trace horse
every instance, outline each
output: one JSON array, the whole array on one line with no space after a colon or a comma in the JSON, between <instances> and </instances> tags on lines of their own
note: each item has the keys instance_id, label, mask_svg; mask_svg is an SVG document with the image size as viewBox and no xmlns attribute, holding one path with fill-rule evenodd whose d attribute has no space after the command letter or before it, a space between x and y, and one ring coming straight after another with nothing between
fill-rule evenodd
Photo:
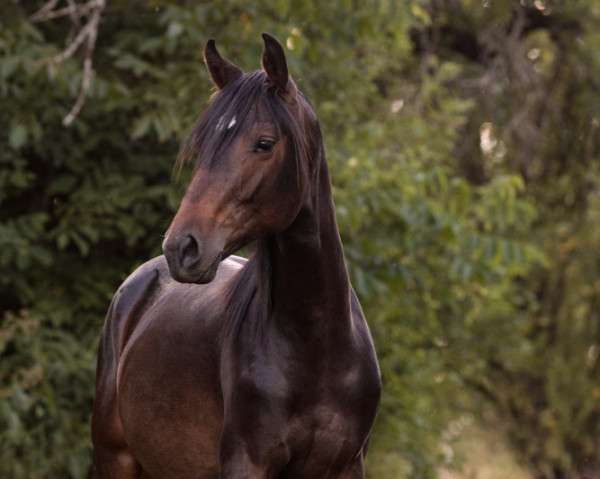
<instances>
[{"instance_id":1,"label":"horse","mask_svg":"<svg viewBox=\"0 0 600 479\"><path fill-rule=\"evenodd\" d=\"M211 38L204 49L205 64L217 90L180 151L177 164L192 158L196 163L190 183L163 241L163 255L144 263L125 280L113 297L100 338L92 426L95 465L99 478L217 478L356 479L364 477L364 458L380 401L381 381L373 341L345 265L342 244L336 222L325 149L315 110L290 77L284 49L274 37L263 33L262 69L247 74L220 54ZM247 260L233 254L249 244L252 251Z\"/></svg>"}]
</instances>

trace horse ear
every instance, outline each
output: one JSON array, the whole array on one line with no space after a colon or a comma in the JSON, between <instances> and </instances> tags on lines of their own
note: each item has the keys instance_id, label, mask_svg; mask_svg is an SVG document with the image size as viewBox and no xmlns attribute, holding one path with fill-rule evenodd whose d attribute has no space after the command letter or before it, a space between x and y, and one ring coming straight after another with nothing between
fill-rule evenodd
<instances>
[{"instance_id":1,"label":"horse ear","mask_svg":"<svg viewBox=\"0 0 600 479\"><path fill-rule=\"evenodd\" d=\"M214 39L209 39L204 50L204 57L206 65L214 84L220 89L224 88L229 83L235 80L243 75L243 71L222 56L217 50Z\"/></svg>"},{"instance_id":2,"label":"horse ear","mask_svg":"<svg viewBox=\"0 0 600 479\"><path fill-rule=\"evenodd\" d=\"M281 44L272 36L263 32L262 37L264 41L264 49L262 57L262 66L268 77L271 84L275 86L279 95L287 101L293 101L297 99L297 89L289 74L284 50Z\"/></svg>"}]
</instances>

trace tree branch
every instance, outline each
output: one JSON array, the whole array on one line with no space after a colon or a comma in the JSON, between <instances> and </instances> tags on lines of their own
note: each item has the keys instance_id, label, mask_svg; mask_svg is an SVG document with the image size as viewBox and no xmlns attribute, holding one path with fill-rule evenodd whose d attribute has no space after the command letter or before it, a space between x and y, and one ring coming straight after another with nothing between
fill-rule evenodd
<instances>
[{"instance_id":1,"label":"tree branch","mask_svg":"<svg viewBox=\"0 0 600 479\"><path fill-rule=\"evenodd\" d=\"M81 110L87 96L93 74L93 53L95 48L101 14L105 7L105 0L91 0L84 4L77 4L72 0L68 0L68 7L53 10L60 0L51 0L29 18L35 22L43 22L69 15L75 28L80 30L74 38L70 41L66 49L60 54L40 61L44 64L56 64L61 63L72 57L80 47L84 46L84 56L82 74L82 84L76 101L70 112L65 116L62 122L64 126L69 126L75 119ZM88 15L87 23L82 27L81 18Z\"/></svg>"},{"instance_id":2,"label":"tree branch","mask_svg":"<svg viewBox=\"0 0 600 479\"><path fill-rule=\"evenodd\" d=\"M56 10L48 10L45 6L29 17L32 21L38 23L69 15L73 18L74 14L77 17L85 16L91 11L97 8L101 2L97 0L91 0L85 4L76 4L73 0L69 0L69 6ZM59 0L51 0L50 4L56 5Z\"/></svg>"},{"instance_id":3,"label":"tree branch","mask_svg":"<svg viewBox=\"0 0 600 479\"><path fill-rule=\"evenodd\" d=\"M59 0L49 0L46 4L30 17L33 22L44 21L45 16L49 14L54 8L58 4Z\"/></svg>"}]
</instances>

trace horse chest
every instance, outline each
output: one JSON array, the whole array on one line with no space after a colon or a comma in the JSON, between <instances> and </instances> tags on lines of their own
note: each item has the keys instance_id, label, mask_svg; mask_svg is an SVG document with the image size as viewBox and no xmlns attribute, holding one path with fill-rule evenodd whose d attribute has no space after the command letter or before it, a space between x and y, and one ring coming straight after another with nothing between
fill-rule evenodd
<instances>
[{"instance_id":1,"label":"horse chest","mask_svg":"<svg viewBox=\"0 0 600 479\"><path fill-rule=\"evenodd\" d=\"M229 384L226 384L224 401L227 433L223 437L245 445L253 463L273 463L272 454L281 454L281 447L285 449L286 472L292 477L311 477L315 468L326 470L336 464L345 464L353 459L364 445L374 418L378 400L378 371L365 367L369 362L358 348L348 348L345 353L317 358L307 352L292 351L280 340L268 342L246 356L236 356L242 360L236 363Z\"/></svg>"}]
</instances>

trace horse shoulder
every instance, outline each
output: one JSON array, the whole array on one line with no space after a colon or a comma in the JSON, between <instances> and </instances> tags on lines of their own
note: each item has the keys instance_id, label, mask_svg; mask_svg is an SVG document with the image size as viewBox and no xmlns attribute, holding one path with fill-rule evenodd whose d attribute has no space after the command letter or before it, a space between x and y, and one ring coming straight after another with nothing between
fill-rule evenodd
<instances>
[{"instance_id":1,"label":"horse shoulder","mask_svg":"<svg viewBox=\"0 0 600 479\"><path fill-rule=\"evenodd\" d=\"M218 446L222 417L222 402L218 377L218 355L219 315L213 309L228 281L242 268L245 260L235 257L224 260L214 281L208 285L182 284L171 279L165 259L161 256L143 264L129 276L119 288L112 301L102 334L99 350L93 432L97 460L119 470L127 470L132 476L139 466L159 477L191 477L193 471L201 477L213 477L217 467ZM132 466L113 465L123 458L131 461ZM185 448L185 440L192 438L197 448ZM176 472L165 473L165 464Z\"/></svg>"},{"instance_id":2,"label":"horse shoulder","mask_svg":"<svg viewBox=\"0 0 600 479\"><path fill-rule=\"evenodd\" d=\"M159 287L165 264L164 259L157 258L142 265L128 277L116 292L111 302L101 335L98 351L95 401L92 422L92 435L94 440L95 456L98 468L105 473L109 471L126 470L132 473L137 471L137 465L128 450L125 440L121 423L117 411L117 393L116 382L119 360L126 338L143 314L145 305Z\"/></svg>"},{"instance_id":3,"label":"horse shoulder","mask_svg":"<svg viewBox=\"0 0 600 479\"><path fill-rule=\"evenodd\" d=\"M151 308L166 296L182 294L182 292L199 290L197 296L201 297L201 286L179 284L171 278L165 257L161 255L140 265L119 287L112 300L103 330L101 342L111 342L111 352L114 359L118 359L134 331ZM243 257L232 256L222 262L218 276L213 287L223 283L242 267L246 261Z\"/></svg>"},{"instance_id":4,"label":"horse shoulder","mask_svg":"<svg viewBox=\"0 0 600 479\"><path fill-rule=\"evenodd\" d=\"M110 305L102 334L101 342L110 343L112 356L118 357L129 336L149 306L157 297L161 285L167 272L164 257L160 256L141 265L124 281L115 294Z\"/></svg>"}]
</instances>

